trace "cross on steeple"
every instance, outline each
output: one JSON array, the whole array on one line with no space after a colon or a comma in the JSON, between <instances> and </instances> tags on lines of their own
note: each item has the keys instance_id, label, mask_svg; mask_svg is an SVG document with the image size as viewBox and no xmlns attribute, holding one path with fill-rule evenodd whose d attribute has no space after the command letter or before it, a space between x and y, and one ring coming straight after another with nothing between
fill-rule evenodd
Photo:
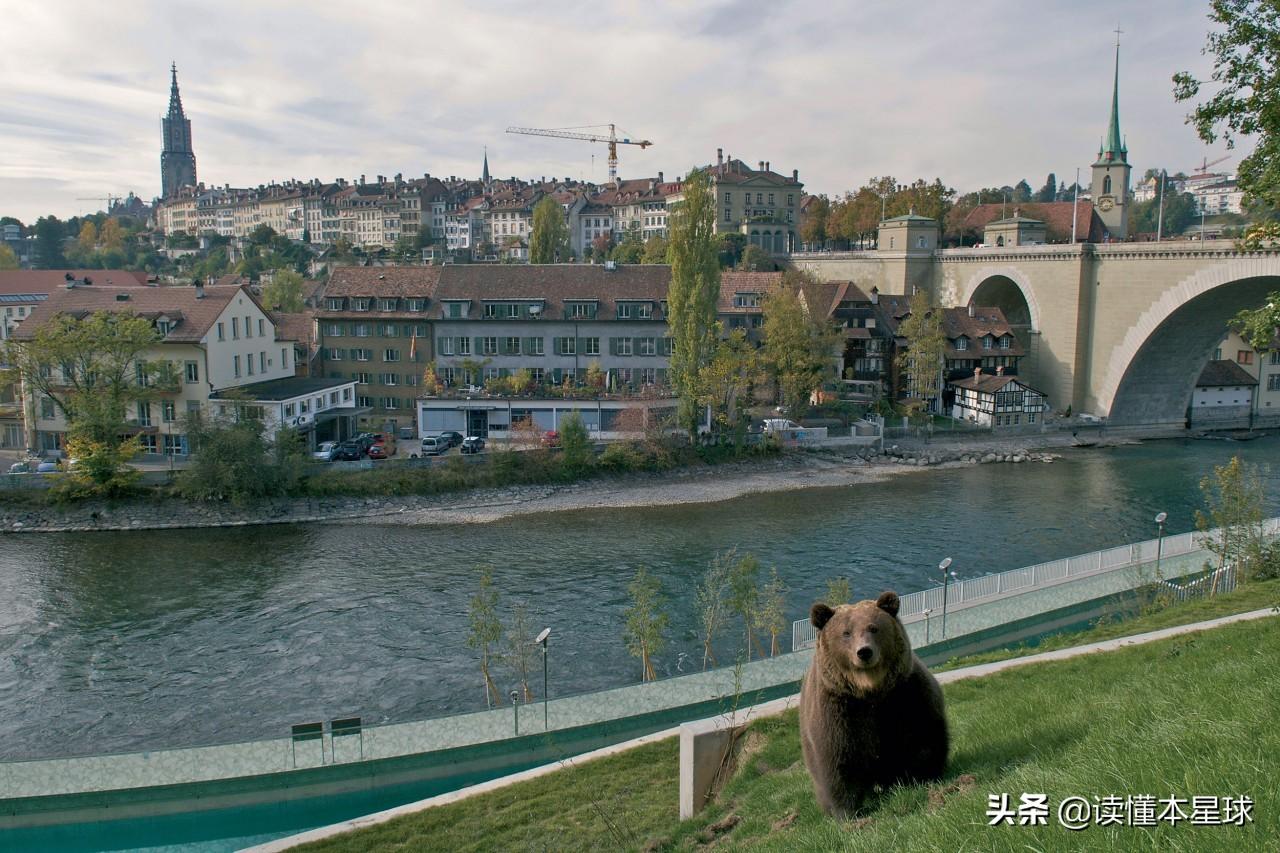
<instances>
[{"instance_id":1,"label":"cross on steeple","mask_svg":"<svg viewBox=\"0 0 1280 853\"><path fill-rule=\"evenodd\" d=\"M1114 31L1117 37L1116 40L1116 45L1118 49L1120 42L1120 36L1124 31L1118 27Z\"/></svg>"}]
</instances>

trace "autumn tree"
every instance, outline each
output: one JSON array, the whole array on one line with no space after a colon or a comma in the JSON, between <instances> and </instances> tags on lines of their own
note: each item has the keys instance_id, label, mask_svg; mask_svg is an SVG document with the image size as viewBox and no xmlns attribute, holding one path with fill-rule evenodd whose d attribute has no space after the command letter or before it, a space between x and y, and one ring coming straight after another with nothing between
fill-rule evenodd
<instances>
[{"instance_id":1,"label":"autumn tree","mask_svg":"<svg viewBox=\"0 0 1280 853\"><path fill-rule=\"evenodd\" d=\"M850 580L846 577L841 576L828 580L826 593L822 600L833 608L843 604L852 603L852 590Z\"/></svg>"},{"instance_id":2,"label":"autumn tree","mask_svg":"<svg viewBox=\"0 0 1280 853\"><path fill-rule=\"evenodd\" d=\"M715 217L715 195L706 172L695 169L684 182L684 199L674 205L670 218L669 252L672 266L668 297L668 324L672 339L669 374L678 398L678 422L689 434L692 441L696 441L700 417L699 394L701 373L713 357L716 349L716 309L720 285L720 268L717 236L714 231Z\"/></svg>"},{"instance_id":3,"label":"autumn tree","mask_svg":"<svg viewBox=\"0 0 1280 853\"><path fill-rule=\"evenodd\" d=\"M1196 511L1196 527L1202 533L1201 541L1205 548L1217 556L1219 568L1228 564L1236 565L1241 581L1250 578L1259 565L1264 542L1263 529L1265 492L1257 466L1244 464L1237 455L1226 466L1214 466L1213 474L1202 479L1199 485L1205 501L1205 509Z\"/></svg>"},{"instance_id":4,"label":"autumn tree","mask_svg":"<svg viewBox=\"0 0 1280 853\"><path fill-rule=\"evenodd\" d=\"M781 403L788 414L795 418L807 408L812 392L820 388L823 382L834 374L836 350L840 342L839 332L828 320L823 309L813 310L805 303L802 285L814 283L805 273L787 272L780 287L767 295L762 302L764 320L763 331L763 361L772 380L776 383Z\"/></svg>"},{"instance_id":5,"label":"autumn tree","mask_svg":"<svg viewBox=\"0 0 1280 853\"><path fill-rule=\"evenodd\" d=\"M897 367L903 379L908 398L907 407L913 413L923 413L931 401L937 400L940 409L946 339L942 326L942 310L931 306L928 294L918 290L909 303L909 314L899 325L896 336L905 339L905 346L898 348Z\"/></svg>"},{"instance_id":6,"label":"autumn tree","mask_svg":"<svg viewBox=\"0 0 1280 853\"><path fill-rule=\"evenodd\" d=\"M642 681L652 681L657 678L652 659L666 644L665 634L669 623L669 617L662 609L665 601L659 580L640 567L627 587L631 603L624 613L625 622L624 637L629 653L640 660L642 669Z\"/></svg>"},{"instance_id":7,"label":"autumn tree","mask_svg":"<svg viewBox=\"0 0 1280 853\"><path fill-rule=\"evenodd\" d=\"M757 624L770 638L770 657L776 656L779 652L778 636L787 628L786 610L785 612L787 587L778 574L776 567L772 567L770 573L770 577L762 589L760 594Z\"/></svg>"},{"instance_id":8,"label":"autumn tree","mask_svg":"<svg viewBox=\"0 0 1280 853\"><path fill-rule=\"evenodd\" d=\"M695 589L695 606L703 648L702 669L718 665L714 650L714 642L725 626L729 613L727 599L729 592L730 580L735 560L732 551L721 554L716 554L708 564Z\"/></svg>"},{"instance_id":9,"label":"autumn tree","mask_svg":"<svg viewBox=\"0 0 1280 853\"><path fill-rule=\"evenodd\" d=\"M479 653L480 667L485 686L487 703L490 708L501 705L501 695L492 679L491 665L500 648L503 635L503 626L499 616L498 603L498 590L494 587L492 567L484 566L476 568L477 588L469 603L468 612L469 627L465 645Z\"/></svg>"},{"instance_id":10,"label":"autumn tree","mask_svg":"<svg viewBox=\"0 0 1280 853\"><path fill-rule=\"evenodd\" d=\"M14 270L20 268L20 264L17 256L13 249L6 245L0 243L0 270Z\"/></svg>"},{"instance_id":11,"label":"autumn tree","mask_svg":"<svg viewBox=\"0 0 1280 853\"><path fill-rule=\"evenodd\" d=\"M1274 209L1280 206L1280 62L1280 5L1273 0L1210 0L1209 19L1220 28L1209 32L1203 52L1215 60L1209 81L1198 80L1187 71L1173 75L1175 100L1182 102L1194 100L1208 81L1217 89L1208 100L1198 104L1187 119L1205 144L1212 144L1221 136L1232 149L1238 136L1256 138L1254 151L1238 163L1237 182L1247 201L1258 201Z\"/></svg>"},{"instance_id":12,"label":"autumn tree","mask_svg":"<svg viewBox=\"0 0 1280 853\"><path fill-rule=\"evenodd\" d=\"M269 309L290 313L298 313L304 310L304 279L300 274L290 269L277 269L273 275L271 281L262 287L262 300Z\"/></svg>"},{"instance_id":13,"label":"autumn tree","mask_svg":"<svg viewBox=\"0 0 1280 853\"><path fill-rule=\"evenodd\" d=\"M98 241L103 251L122 251L124 242L125 234L120 222L113 217L105 220L99 229Z\"/></svg>"},{"instance_id":14,"label":"autumn tree","mask_svg":"<svg viewBox=\"0 0 1280 853\"><path fill-rule=\"evenodd\" d=\"M668 243L666 239L660 236L654 236L645 241L641 263L646 264L669 264L668 249Z\"/></svg>"},{"instance_id":15,"label":"autumn tree","mask_svg":"<svg viewBox=\"0 0 1280 853\"><path fill-rule=\"evenodd\" d=\"M86 258L96 250L98 245L98 231L95 223L91 220L86 220L81 227L77 241L76 249L81 255Z\"/></svg>"},{"instance_id":16,"label":"autumn tree","mask_svg":"<svg viewBox=\"0 0 1280 853\"><path fill-rule=\"evenodd\" d=\"M710 407L714 421L713 427L720 431L734 430L741 422L741 414L744 403L749 402L751 391L763 379L759 351L747 337L744 329L734 329L726 336L719 338L712 359L701 371L699 381L699 407Z\"/></svg>"},{"instance_id":17,"label":"autumn tree","mask_svg":"<svg viewBox=\"0 0 1280 853\"><path fill-rule=\"evenodd\" d=\"M827 223L831 212L831 201L825 196L816 196L803 210L800 218L799 231L802 240L809 248L823 248L828 238Z\"/></svg>"},{"instance_id":18,"label":"autumn tree","mask_svg":"<svg viewBox=\"0 0 1280 853\"><path fill-rule=\"evenodd\" d=\"M570 237L562 206L553 196L547 195L540 200L533 210L532 229L529 244L529 256L531 264L548 264L567 261L569 256L569 247Z\"/></svg>"}]
</instances>

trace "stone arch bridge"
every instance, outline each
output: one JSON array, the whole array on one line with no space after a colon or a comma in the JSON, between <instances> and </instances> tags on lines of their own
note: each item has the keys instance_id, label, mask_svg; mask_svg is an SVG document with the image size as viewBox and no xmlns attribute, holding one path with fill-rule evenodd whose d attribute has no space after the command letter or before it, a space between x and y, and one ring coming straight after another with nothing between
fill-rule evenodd
<instances>
[{"instance_id":1,"label":"stone arch bridge","mask_svg":"<svg viewBox=\"0 0 1280 853\"><path fill-rule=\"evenodd\" d=\"M1228 320L1241 309L1260 307L1268 293L1280 290L1280 252L1238 252L1231 241L1054 245L895 252L875 251L790 257L789 265L814 272L822 280L852 280L868 293L873 285L883 293L904 293L924 287L944 306L999 305L1024 338L1029 352L1022 375L1048 395L1052 407L1105 416L1115 425L1184 426L1195 382L1225 331Z\"/></svg>"}]
</instances>

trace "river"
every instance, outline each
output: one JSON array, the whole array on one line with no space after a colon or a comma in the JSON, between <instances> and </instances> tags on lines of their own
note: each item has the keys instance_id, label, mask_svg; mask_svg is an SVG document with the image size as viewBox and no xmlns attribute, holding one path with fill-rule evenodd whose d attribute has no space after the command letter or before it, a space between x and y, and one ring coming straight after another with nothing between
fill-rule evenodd
<instances>
[{"instance_id":1,"label":"river","mask_svg":"<svg viewBox=\"0 0 1280 853\"><path fill-rule=\"evenodd\" d=\"M776 567L788 585L790 617L801 619L830 576L848 575L859 598L889 587L905 593L928 586L942 557L951 556L960 577L969 577L1155 536L1154 514L1166 510L1170 534L1193 529L1201 477L1233 454L1264 464L1280 458L1280 437L1249 442L1165 441L1117 448L1067 451L1056 464L987 465L904 474L879 483L751 496L714 504L528 515L482 525L409 527L359 523L180 531L20 535L0 537L0 760L106 753L284 736L292 723L360 714L368 724L409 720L485 707L476 658L464 643L476 564L492 565L504 608L524 600L537 626L551 626L550 664L552 696L633 683L640 669L620 640L627 584L636 567L645 566L661 579L670 609L670 643L655 662L661 674L687 671L701 659L692 606L692 584L714 553L735 546ZM1267 472L1269 514L1280 514L1280 475ZM740 631L734 625L721 643L721 660L732 659ZM496 679L504 693L515 680L501 669Z\"/></svg>"}]
</instances>

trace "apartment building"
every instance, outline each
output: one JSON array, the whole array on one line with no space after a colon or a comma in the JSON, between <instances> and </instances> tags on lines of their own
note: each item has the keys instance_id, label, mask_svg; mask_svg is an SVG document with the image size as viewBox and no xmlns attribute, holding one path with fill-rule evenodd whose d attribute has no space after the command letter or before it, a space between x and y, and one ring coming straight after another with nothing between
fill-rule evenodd
<instances>
[{"instance_id":1,"label":"apartment building","mask_svg":"<svg viewBox=\"0 0 1280 853\"><path fill-rule=\"evenodd\" d=\"M1275 339L1271 348L1261 352L1256 351L1234 331L1228 331L1215 349L1210 362L1231 362L1248 376L1253 382L1238 382L1233 385L1239 395L1247 390L1249 408L1252 412L1254 426L1280 426L1280 335ZM1192 427L1204 416L1197 416L1197 410L1218 405L1217 398L1208 389L1228 388L1227 384L1215 382L1230 373L1222 366L1199 377L1205 384L1198 383L1191 409Z\"/></svg>"},{"instance_id":2,"label":"apartment building","mask_svg":"<svg viewBox=\"0 0 1280 853\"><path fill-rule=\"evenodd\" d=\"M94 285L65 288L51 294L15 333L15 341L28 340L42 324L62 314L82 318L101 311L132 314L150 320L161 338L141 359L149 365L160 364L157 382L159 397L139 403L126 416L130 430L137 434L145 452L181 455L189 451L183 425L184 415L198 412L207 417L250 417L262 420L269 431L284 426L299 430L311 440L352 433L355 410L355 382L295 377L294 343L283 336L275 319L245 286L107 287ZM48 452L61 452L65 446L67 425L51 399L28 392L27 445Z\"/></svg>"},{"instance_id":3,"label":"apartment building","mask_svg":"<svg viewBox=\"0 0 1280 853\"><path fill-rule=\"evenodd\" d=\"M772 253L787 253L798 247L799 206L803 197L803 186L795 169L790 177L772 171L769 161L760 161L755 169L717 149L717 163L705 167L710 176L716 197L716 217L715 228L717 233L736 232L743 234L750 245L756 245ZM683 199L683 188L677 185L665 198L669 206Z\"/></svg>"}]
</instances>

